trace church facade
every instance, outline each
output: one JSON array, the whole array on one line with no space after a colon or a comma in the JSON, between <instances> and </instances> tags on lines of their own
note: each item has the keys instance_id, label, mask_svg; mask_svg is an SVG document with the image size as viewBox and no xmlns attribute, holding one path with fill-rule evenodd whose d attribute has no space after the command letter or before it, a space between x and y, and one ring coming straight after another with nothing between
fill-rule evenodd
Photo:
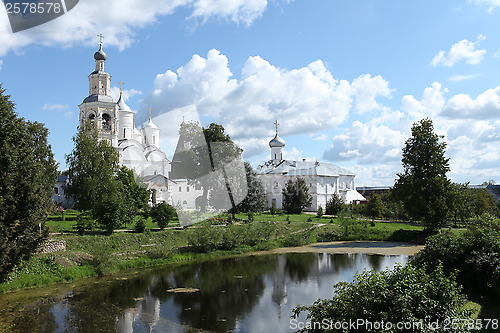
<instances>
[{"instance_id":1,"label":"church facade","mask_svg":"<svg viewBox=\"0 0 500 333\"><path fill-rule=\"evenodd\" d=\"M105 71L106 53L102 50L102 42L99 49L94 55L95 69L89 76L89 94L79 106L80 111L79 116L80 128L89 121L97 127L99 140L106 140L119 152L119 163L134 171L143 180L151 194L150 204L164 202L185 208L195 208L196 197L200 195L199 190L188 184L187 180L180 179L170 180L171 162L160 148L160 129L153 121L150 113L149 120L140 127L135 124L135 112L126 104L121 90L119 99L116 103L111 95L111 75Z\"/></svg>"},{"instance_id":2,"label":"church facade","mask_svg":"<svg viewBox=\"0 0 500 333\"><path fill-rule=\"evenodd\" d=\"M283 196L282 192L289 180L294 180L299 177L303 178L308 186L309 192L312 196L312 202L311 206L305 208L306 211L317 211L320 206L325 210L327 201L335 194L339 195L343 199L345 203L358 203L366 199L356 191L355 184L355 174L345 169L329 163L315 161L311 162L304 159L299 161L282 159L285 145L285 141L278 135L278 123L276 120L276 135L269 143L271 151L271 159L264 164L257 167L256 171L265 189L266 196L268 207L272 207L273 202L278 209L283 209Z\"/></svg>"}]
</instances>

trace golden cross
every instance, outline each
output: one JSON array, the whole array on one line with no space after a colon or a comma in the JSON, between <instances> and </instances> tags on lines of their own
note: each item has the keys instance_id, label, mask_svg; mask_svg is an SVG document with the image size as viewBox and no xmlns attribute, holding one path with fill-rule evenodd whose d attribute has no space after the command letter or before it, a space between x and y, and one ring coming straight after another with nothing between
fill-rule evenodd
<instances>
[{"instance_id":1,"label":"golden cross","mask_svg":"<svg viewBox=\"0 0 500 333\"><path fill-rule=\"evenodd\" d=\"M117 83L120 85L120 92L121 94L123 90L123 86L125 83L121 81Z\"/></svg>"},{"instance_id":2,"label":"golden cross","mask_svg":"<svg viewBox=\"0 0 500 333\"><path fill-rule=\"evenodd\" d=\"M98 35L99 39L100 46L102 47L102 45L104 37L102 34L102 33Z\"/></svg>"},{"instance_id":3,"label":"golden cross","mask_svg":"<svg viewBox=\"0 0 500 333\"><path fill-rule=\"evenodd\" d=\"M150 122L152 118L152 111L151 113L152 109L153 108L148 108L149 112L149 118Z\"/></svg>"}]
</instances>

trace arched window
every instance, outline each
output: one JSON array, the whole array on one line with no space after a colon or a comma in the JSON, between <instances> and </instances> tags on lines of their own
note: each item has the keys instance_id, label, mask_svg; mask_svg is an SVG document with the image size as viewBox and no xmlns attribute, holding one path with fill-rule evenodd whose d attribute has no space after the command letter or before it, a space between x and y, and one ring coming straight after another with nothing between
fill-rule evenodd
<instances>
[{"instance_id":1,"label":"arched window","mask_svg":"<svg viewBox=\"0 0 500 333\"><path fill-rule=\"evenodd\" d=\"M110 115L105 113L102 117L102 129L107 130L111 130L111 119Z\"/></svg>"},{"instance_id":2,"label":"arched window","mask_svg":"<svg viewBox=\"0 0 500 333\"><path fill-rule=\"evenodd\" d=\"M92 124L94 123L95 119L95 113L94 115L93 113L89 115L89 119Z\"/></svg>"},{"instance_id":3,"label":"arched window","mask_svg":"<svg viewBox=\"0 0 500 333\"><path fill-rule=\"evenodd\" d=\"M185 206L187 203L187 201L184 200L183 203Z\"/></svg>"},{"instance_id":4,"label":"arched window","mask_svg":"<svg viewBox=\"0 0 500 333\"><path fill-rule=\"evenodd\" d=\"M155 138L157 137L153 136L153 144L157 144L156 143L155 140L156 142Z\"/></svg>"}]
</instances>

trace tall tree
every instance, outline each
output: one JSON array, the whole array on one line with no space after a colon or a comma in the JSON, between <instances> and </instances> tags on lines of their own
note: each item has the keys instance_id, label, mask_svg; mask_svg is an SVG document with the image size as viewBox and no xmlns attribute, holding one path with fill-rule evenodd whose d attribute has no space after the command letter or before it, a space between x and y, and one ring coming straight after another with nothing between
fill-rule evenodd
<instances>
[{"instance_id":1,"label":"tall tree","mask_svg":"<svg viewBox=\"0 0 500 333\"><path fill-rule=\"evenodd\" d=\"M147 191L137 184L133 172L125 167L119 168L117 151L105 140L98 140L97 130L91 123L87 123L79 131L73 140L75 143L75 147L71 154L67 155L68 173L70 180L65 192L75 200L75 208L88 212L96 219L99 226L109 234L131 221L138 211L145 206L149 195Z\"/></svg>"},{"instance_id":2,"label":"tall tree","mask_svg":"<svg viewBox=\"0 0 500 333\"><path fill-rule=\"evenodd\" d=\"M372 218L382 217L386 209L382 200L381 196L378 194L373 194L369 199L367 203L367 207L366 207L368 215Z\"/></svg>"},{"instance_id":3,"label":"tall tree","mask_svg":"<svg viewBox=\"0 0 500 333\"><path fill-rule=\"evenodd\" d=\"M18 117L14 110L14 104L10 99L9 95L4 94L5 90L0 86L0 281L4 281L8 274L20 261L28 259L46 237L48 232L44 225L52 204L51 197L57 174L57 165L53 157L50 146L47 141L48 131L42 124L35 122L30 122Z\"/></svg>"},{"instance_id":4,"label":"tall tree","mask_svg":"<svg viewBox=\"0 0 500 333\"><path fill-rule=\"evenodd\" d=\"M238 176L243 175L244 170L243 163L233 163L241 160L241 150L231 139L229 135L225 134L223 126L214 123L210 124L208 128L204 129L197 122L181 123L179 141L173 158L171 178L176 179L183 178L189 180L190 184L200 185L203 189L202 199L199 201L202 211L205 211L209 202L209 191L210 193L210 205L217 208L226 204L221 198L229 195L230 207L234 208L242 200L236 200L240 193L234 193L241 186L233 186L238 180ZM241 170L237 170L241 164Z\"/></svg>"},{"instance_id":5,"label":"tall tree","mask_svg":"<svg viewBox=\"0 0 500 333\"><path fill-rule=\"evenodd\" d=\"M329 215L336 215L341 211L345 204L344 203L343 199L336 193L334 193L328 200L326 204L326 214Z\"/></svg>"},{"instance_id":6,"label":"tall tree","mask_svg":"<svg viewBox=\"0 0 500 333\"><path fill-rule=\"evenodd\" d=\"M266 207L266 202L265 191L262 183L253 169L250 163L244 162L247 184L248 189L248 193L245 198L241 203L237 205L237 211L244 212L259 212L263 211Z\"/></svg>"},{"instance_id":7,"label":"tall tree","mask_svg":"<svg viewBox=\"0 0 500 333\"><path fill-rule=\"evenodd\" d=\"M443 137L435 134L432 120L424 119L412 125L412 136L407 140L403 149L402 161L404 172L399 174L393 190L394 195L403 202L407 214L412 218L420 221L429 229L434 230L445 225L450 197L450 182L446 175L449 170L449 159L445 157L446 143L440 141Z\"/></svg>"},{"instance_id":8,"label":"tall tree","mask_svg":"<svg viewBox=\"0 0 500 333\"><path fill-rule=\"evenodd\" d=\"M285 211L290 214L300 214L304 208L310 206L312 202L312 197L310 193L307 185L304 179L298 176L295 180L289 180L283 190L283 207Z\"/></svg>"}]
</instances>

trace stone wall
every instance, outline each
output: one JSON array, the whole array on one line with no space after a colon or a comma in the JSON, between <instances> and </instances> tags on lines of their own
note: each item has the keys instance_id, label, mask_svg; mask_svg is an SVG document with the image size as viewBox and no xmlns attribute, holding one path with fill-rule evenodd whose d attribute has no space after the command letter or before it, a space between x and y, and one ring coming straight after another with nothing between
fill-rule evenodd
<instances>
[{"instance_id":1,"label":"stone wall","mask_svg":"<svg viewBox=\"0 0 500 333\"><path fill-rule=\"evenodd\" d=\"M66 242L64 241L51 241L49 240L41 245L39 249L38 248L38 253L42 253L43 254L47 253L51 253L59 251L64 251L66 248Z\"/></svg>"}]
</instances>

